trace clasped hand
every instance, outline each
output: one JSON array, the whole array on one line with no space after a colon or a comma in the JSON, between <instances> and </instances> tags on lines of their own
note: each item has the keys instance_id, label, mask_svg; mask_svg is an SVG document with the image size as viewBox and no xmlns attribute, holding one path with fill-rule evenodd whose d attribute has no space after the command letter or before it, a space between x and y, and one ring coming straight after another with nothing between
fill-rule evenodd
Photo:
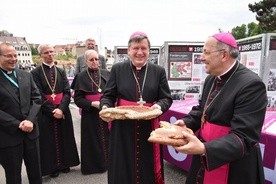
<instances>
[{"instance_id":1,"label":"clasped hand","mask_svg":"<svg viewBox=\"0 0 276 184\"><path fill-rule=\"evenodd\" d=\"M63 113L63 111L57 108L52 111L53 113L54 118L59 119L60 119L64 118Z\"/></svg>"},{"instance_id":2,"label":"clasped hand","mask_svg":"<svg viewBox=\"0 0 276 184\"><path fill-rule=\"evenodd\" d=\"M19 129L20 129L24 132L30 133L33 129L33 123L31 121L27 120L23 120L19 125Z\"/></svg>"}]
</instances>

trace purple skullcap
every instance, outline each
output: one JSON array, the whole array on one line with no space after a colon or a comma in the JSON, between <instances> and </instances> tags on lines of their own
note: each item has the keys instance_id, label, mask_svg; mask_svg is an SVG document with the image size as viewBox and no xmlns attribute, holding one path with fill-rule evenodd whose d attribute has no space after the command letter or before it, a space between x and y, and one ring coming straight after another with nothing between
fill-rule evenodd
<instances>
[{"instance_id":1,"label":"purple skullcap","mask_svg":"<svg viewBox=\"0 0 276 184\"><path fill-rule=\"evenodd\" d=\"M228 45L232 47L236 48L238 47L235 39L231 33L218 33L211 36L213 37L219 41Z\"/></svg>"},{"instance_id":2,"label":"purple skullcap","mask_svg":"<svg viewBox=\"0 0 276 184\"><path fill-rule=\"evenodd\" d=\"M142 36L147 37L146 33L140 31L136 31L138 32L133 32L135 33L131 34L130 39L140 36Z\"/></svg>"}]
</instances>

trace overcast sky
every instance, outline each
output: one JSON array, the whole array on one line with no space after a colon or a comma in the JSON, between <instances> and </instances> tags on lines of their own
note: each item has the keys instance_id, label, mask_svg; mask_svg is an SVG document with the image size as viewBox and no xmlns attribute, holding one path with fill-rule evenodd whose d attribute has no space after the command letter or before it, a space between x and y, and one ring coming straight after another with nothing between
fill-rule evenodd
<instances>
[{"instance_id":1,"label":"overcast sky","mask_svg":"<svg viewBox=\"0 0 276 184\"><path fill-rule=\"evenodd\" d=\"M163 45L164 41L203 41L210 35L217 32L220 27L223 31L230 31L233 27L252 22L256 22L255 18L255 14L248 10L248 4L260 1L258 0L156 0L58 0L50 0L46 1L36 0L2 0L0 8L0 30L6 30L15 36L22 37L26 37L27 43L42 43L59 44L74 43L77 41L82 41L89 37L94 37L101 48L106 47L113 50L115 46L126 46L130 34L138 30L146 32L153 46L159 46Z\"/></svg>"}]
</instances>

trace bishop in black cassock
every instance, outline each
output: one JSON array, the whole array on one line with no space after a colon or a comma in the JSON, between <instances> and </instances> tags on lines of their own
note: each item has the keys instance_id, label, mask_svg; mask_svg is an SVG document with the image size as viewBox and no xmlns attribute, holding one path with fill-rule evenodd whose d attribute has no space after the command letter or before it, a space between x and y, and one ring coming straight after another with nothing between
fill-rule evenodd
<instances>
[{"instance_id":1,"label":"bishop in black cassock","mask_svg":"<svg viewBox=\"0 0 276 184\"><path fill-rule=\"evenodd\" d=\"M120 183L122 184L135 183L137 176L141 184L142 183L155 183L156 173L161 172L163 175L162 152L160 147L156 148L153 143L148 142L147 140L150 135L151 131L155 129L154 124L149 120L115 120L111 123L109 171L108 170L109 183ZM141 86L145 76L146 78L143 95L143 100L149 103L157 103L161 106L161 110L164 112L168 110L172 102L164 68L150 63L148 63L148 68L147 77L145 74L146 66L142 67L142 69L137 71L130 61L123 62L113 65L109 82L107 84L105 92L103 97L101 103L106 104L110 107L113 107L117 97L118 98L123 99L137 103L139 100L138 89L131 68L133 68L135 74ZM159 166L159 172L156 165L157 162L160 162Z\"/></svg>"},{"instance_id":2,"label":"bishop in black cassock","mask_svg":"<svg viewBox=\"0 0 276 184\"><path fill-rule=\"evenodd\" d=\"M40 144L41 160L42 176L51 174L52 177L57 177L60 171L68 172L71 167L79 165L79 158L74 134L72 118L69 106L71 96L69 83L64 70L54 65L53 56L54 47L47 45L41 45L42 49L40 53L44 59L43 64L31 71L34 79L40 91L42 98L42 106L40 115L38 119L40 134ZM64 117L58 118L54 117L54 109L58 109L62 111Z\"/></svg>"},{"instance_id":3,"label":"bishop in black cassock","mask_svg":"<svg viewBox=\"0 0 276 184\"><path fill-rule=\"evenodd\" d=\"M105 86L110 74L107 70L99 68L98 53L93 50L89 50L85 52L86 62L88 66L85 70L79 73L75 78L72 84L72 88L74 89L74 100L76 104L81 110L81 170L82 174L86 174L101 173L106 171L108 166L108 154L109 134L108 123L103 121L99 117L99 103L102 92L105 88Z\"/></svg>"}]
</instances>

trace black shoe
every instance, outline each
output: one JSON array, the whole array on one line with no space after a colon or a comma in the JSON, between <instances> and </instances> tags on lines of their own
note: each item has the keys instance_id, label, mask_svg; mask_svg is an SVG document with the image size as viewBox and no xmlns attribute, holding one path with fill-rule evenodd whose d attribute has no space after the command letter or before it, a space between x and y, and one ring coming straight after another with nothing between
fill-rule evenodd
<instances>
[{"instance_id":1,"label":"black shoe","mask_svg":"<svg viewBox=\"0 0 276 184\"><path fill-rule=\"evenodd\" d=\"M59 176L59 171L57 171L59 170L55 171L49 175L53 178L55 178Z\"/></svg>"},{"instance_id":2,"label":"black shoe","mask_svg":"<svg viewBox=\"0 0 276 184\"><path fill-rule=\"evenodd\" d=\"M69 167L61 170L63 173L69 173L70 172L70 168Z\"/></svg>"}]
</instances>

